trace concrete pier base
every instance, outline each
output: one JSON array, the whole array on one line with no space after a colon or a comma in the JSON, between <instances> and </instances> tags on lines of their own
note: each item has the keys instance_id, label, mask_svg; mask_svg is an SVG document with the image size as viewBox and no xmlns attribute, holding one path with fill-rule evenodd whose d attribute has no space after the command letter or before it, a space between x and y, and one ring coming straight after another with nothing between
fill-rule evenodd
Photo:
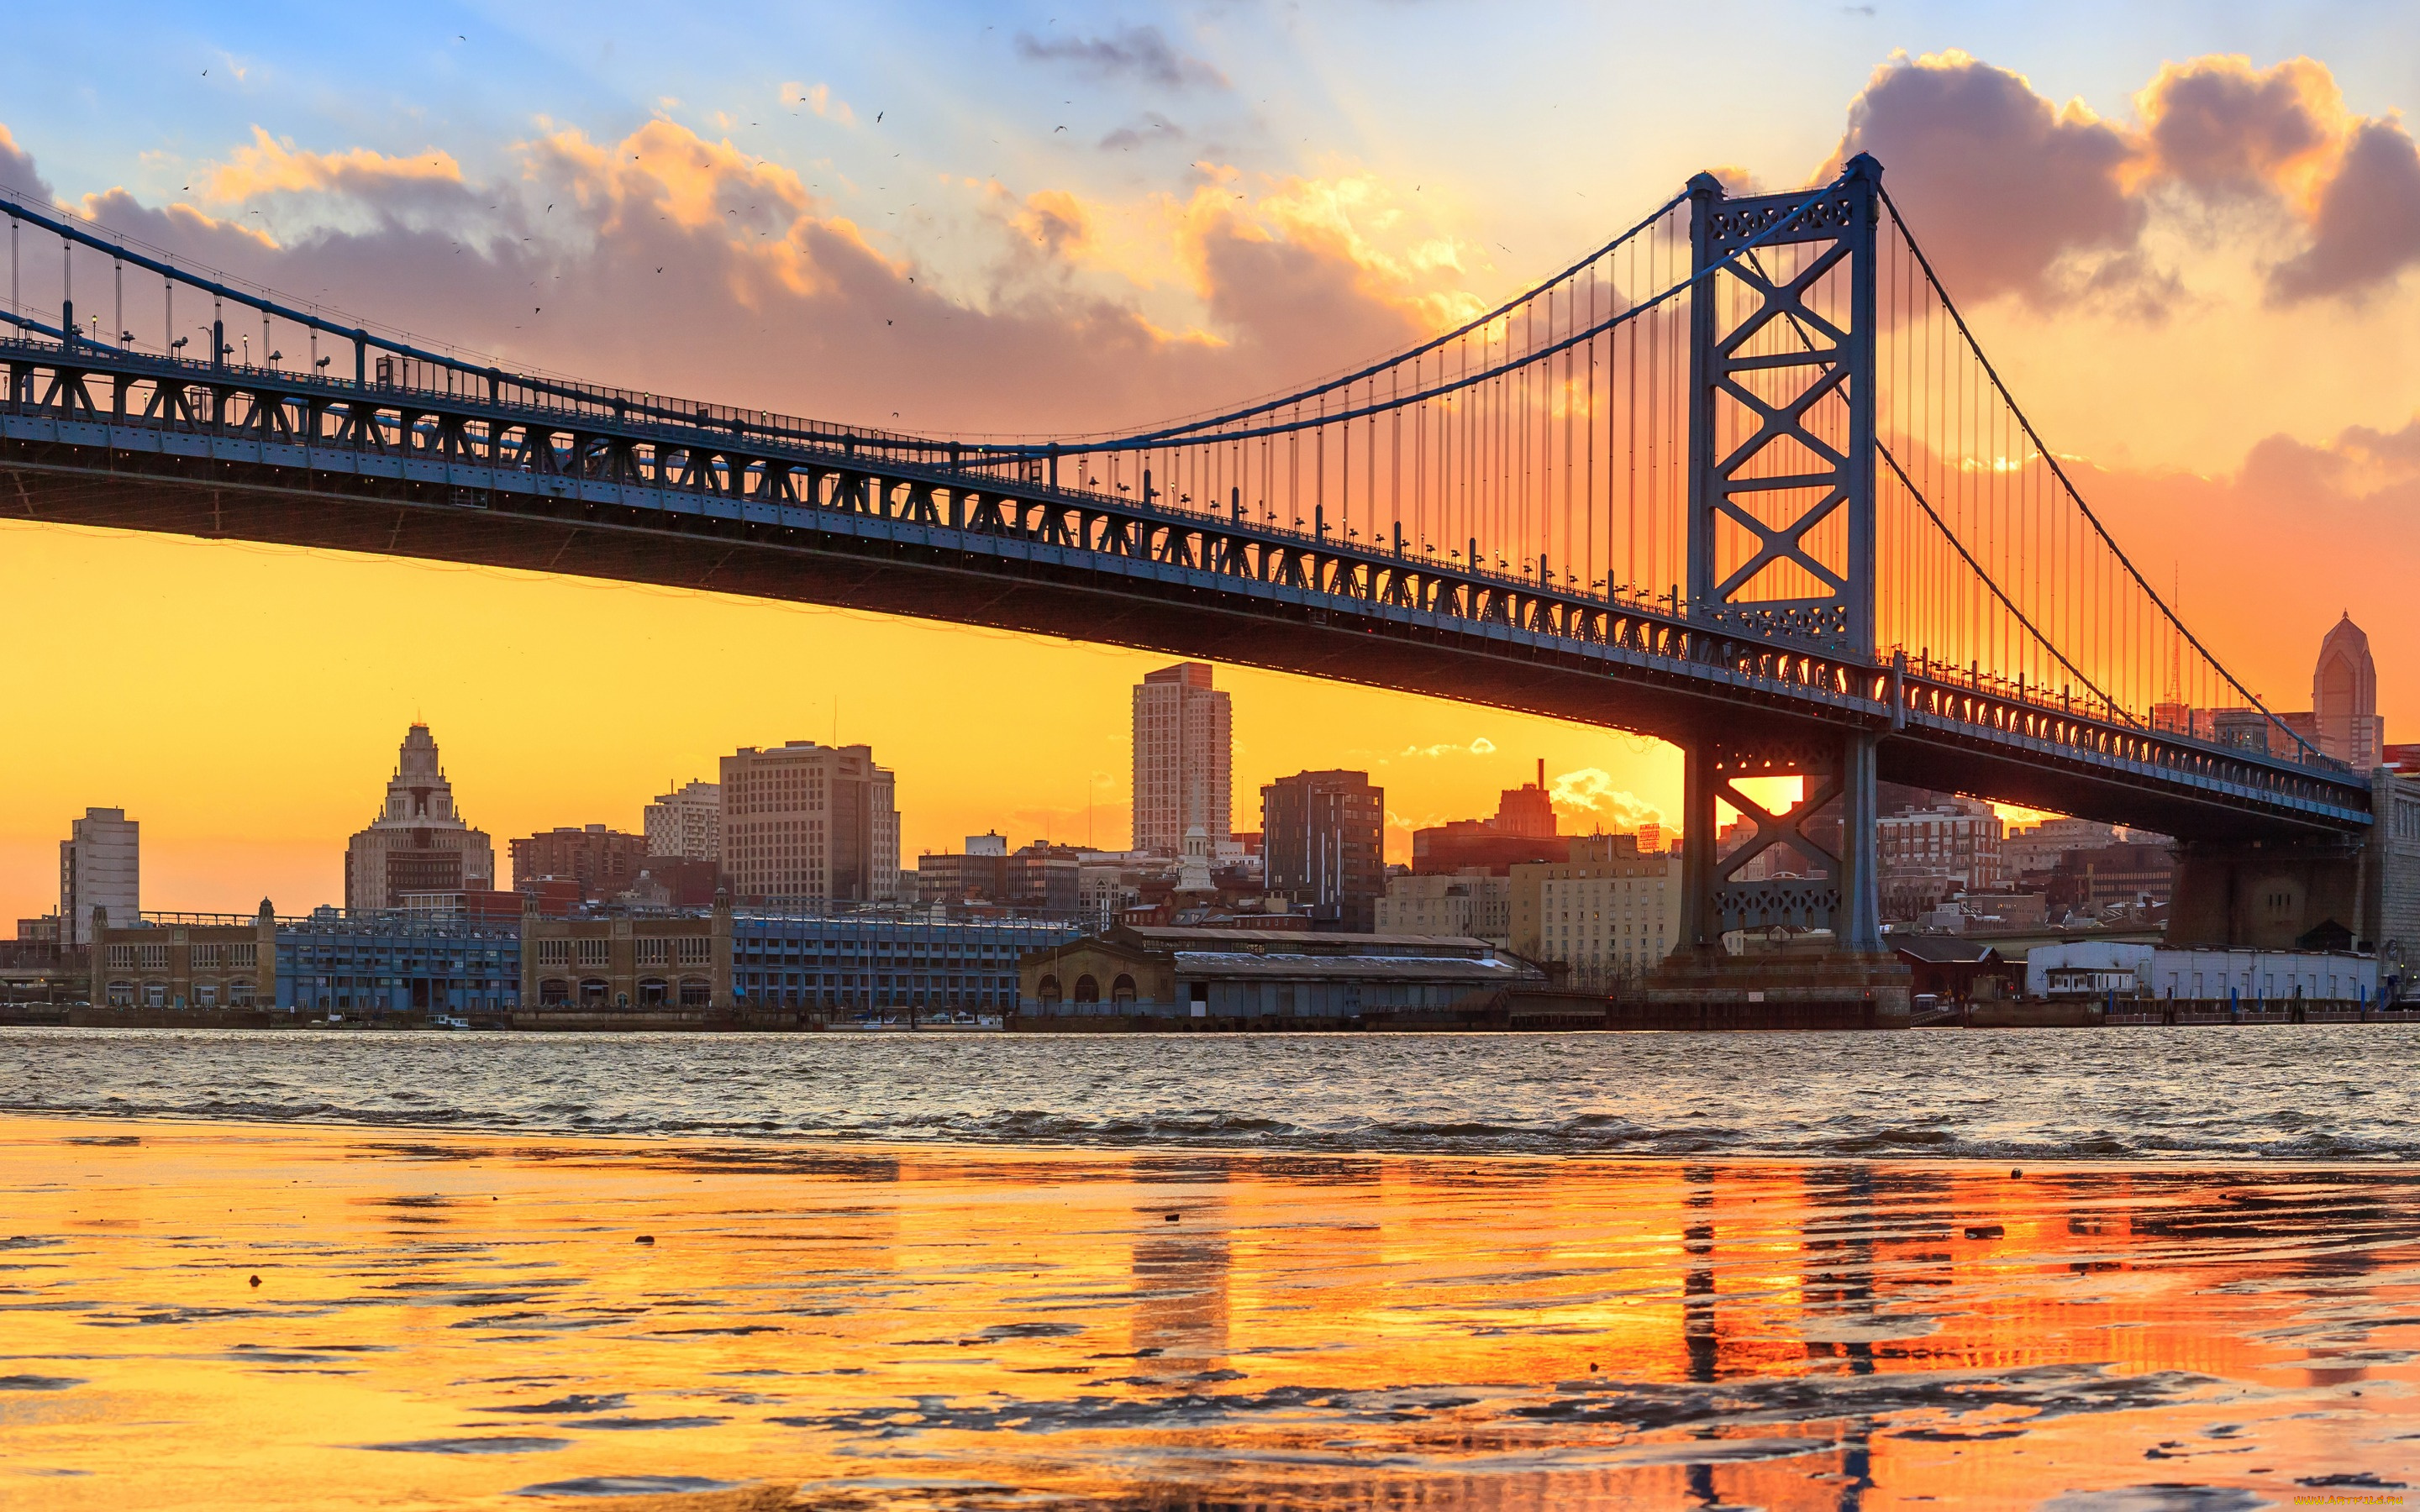
<instances>
[{"instance_id":1,"label":"concrete pier base","mask_svg":"<svg viewBox=\"0 0 2420 1512\"><path fill-rule=\"evenodd\" d=\"M1752 955L1681 952L1670 957L1647 980L1637 1000L1616 1011L1624 1027L1737 1029L1908 1028L1913 996L1913 977L1908 967L1888 952L1765 951Z\"/></svg>"}]
</instances>

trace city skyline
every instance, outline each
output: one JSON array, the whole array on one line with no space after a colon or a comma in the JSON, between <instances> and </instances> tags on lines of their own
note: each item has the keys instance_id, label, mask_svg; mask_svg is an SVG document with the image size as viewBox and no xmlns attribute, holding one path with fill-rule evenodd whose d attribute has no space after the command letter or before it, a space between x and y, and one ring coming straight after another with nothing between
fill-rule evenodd
<instances>
[{"instance_id":1,"label":"city skyline","mask_svg":"<svg viewBox=\"0 0 2420 1512\"><path fill-rule=\"evenodd\" d=\"M128 67L158 72L161 104L86 132L83 106L37 82L9 119L0 175L194 256L371 315L394 314L400 270L456 278L482 337L511 357L718 394L738 381L799 409L890 424L1038 425L1167 413L1325 369L1326 344L1396 344L1602 238L1605 219L1707 164L1767 187L1805 181L1853 142L1891 157L1894 185L1938 239L1979 324L2124 539L2172 563L2185 607L2257 606L2216 620L2217 649L2279 708L2300 704L2306 645L2345 609L2384 625L2409 548L2388 527L2411 487L2402 439L2419 393L2381 357L2417 316L2395 247L2360 244L2329 204L2411 149L2389 113L2420 92L2354 26L2208 21L2181 39L2119 37L2087 61L1989 20L1920 10L1884 45L1854 24L1776 18L1809 69L1745 129L1641 81L1674 116L1652 153L1570 179L1570 202L1525 207L1454 148L1360 95L1311 32L1267 37L1261 20L1147 19L1197 112L1237 128L1187 161L1111 142L1156 85L1121 73L924 17L947 73L1004 46L1017 81L988 122L873 106L862 78L727 80L687 100L631 92L615 66L564 65L539 93L551 125L467 102L458 115L368 123L273 86L306 66L362 67L367 42L340 31L307 56L268 30L162 27ZM355 753L406 712L442 721L493 777L481 822L504 835L592 815L689 758L667 733L584 739L566 763L537 683L594 702L635 672L719 704L708 748L835 720L922 777L905 854L1001 822L1108 842L1124 806L1113 692L1166 658L846 613L465 569L42 527L8 526L9 590L32 625L87 625L42 656L112 667L114 682L62 678L57 709L98 750L12 752L0 862L11 906L35 911L60 816L109 802L151 820L148 884L163 904L330 891L319 838L356 789ZM1565 800L1612 825L1677 811L1678 757L1654 743L1397 695L1222 668L1237 698L1237 769L1367 768L1388 792L1387 855L1405 860L1414 827L1476 813L1542 751ZM344 693L222 726L177 764L152 760L157 719L195 717L222 659L207 633L172 646L78 616L91 583L147 594L168 619L259 638L285 650L287 672ZM693 321L737 366L504 307L507 273L532 272ZM1998 243L1994 206L1956 196L1924 128L1944 121L1993 128L1992 173L2067 192L2079 218ZM1058 320L1110 318L1140 376L1115 395L1065 364L1071 348L982 291L981 272ZM836 381L749 354L831 342L889 300L906 334ZM717 644L832 653L773 707ZM1317 85L1272 109L1353 122L1314 158L1258 112L1273 69ZM2352 571L2319 555L2292 522L2317 517L2381 542ZM1064 384L997 384L954 354L1027 353ZM941 210L880 168L909 154L949 180ZM1552 86L1524 112L1606 113L1641 108ZM2401 727L2417 672L2387 658L2379 709ZM1051 94L1090 113L1080 153L1043 125ZM726 235L704 212L740 192L774 218ZM501 194L526 171L588 192L541 205ZM1034 731L1000 752L963 740L970 722ZM176 50L235 60L225 95ZM756 244L780 242L801 259L768 283ZM1280 288L1320 293L1320 321L1273 302ZM632 147L629 173L597 177L613 143ZM1110 21L1070 16L1071 39L1106 35ZM521 218L544 253L506 254ZM2273 550L2223 549L2264 527ZM584 655L549 656L568 625ZM2115 356L2078 366L2082 343Z\"/></svg>"}]
</instances>

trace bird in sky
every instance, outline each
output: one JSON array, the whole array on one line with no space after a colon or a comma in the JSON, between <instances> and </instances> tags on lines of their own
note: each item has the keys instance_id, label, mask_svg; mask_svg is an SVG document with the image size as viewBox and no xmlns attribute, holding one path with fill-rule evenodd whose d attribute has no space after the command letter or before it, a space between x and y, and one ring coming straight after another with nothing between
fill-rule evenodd
<instances>
[{"instance_id":1,"label":"bird in sky","mask_svg":"<svg viewBox=\"0 0 2420 1512\"><path fill-rule=\"evenodd\" d=\"M883 120L884 112L877 112L876 122L878 124Z\"/></svg>"}]
</instances>

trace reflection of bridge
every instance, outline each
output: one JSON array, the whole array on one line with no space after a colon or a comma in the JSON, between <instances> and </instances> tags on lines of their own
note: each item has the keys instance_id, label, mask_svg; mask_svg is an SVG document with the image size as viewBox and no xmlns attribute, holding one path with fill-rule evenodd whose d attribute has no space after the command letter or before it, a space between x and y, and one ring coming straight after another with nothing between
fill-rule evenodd
<instances>
[{"instance_id":1,"label":"reflection of bridge","mask_svg":"<svg viewBox=\"0 0 2420 1512\"><path fill-rule=\"evenodd\" d=\"M0 352L0 498L15 517L514 566L832 604L1093 640L1443 696L1669 738L1687 752L1686 834L1710 839L1718 798L1749 817L1755 838L1730 858L1689 848L1690 934L1773 923L1833 923L1851 946L1879 946L1871 819L1877 777L2156 828L2213 847L2289 842L2340 856L2371 828L2371 785L2270 718L2272 751L2214 745L2195 735L2194 707L2258 707L2130 564L2004 390L1881 186L1880 165L1863 157L1821 190L1732 199L1709 177L1553 280L1414 349L1286 394L1140 432L1030 440L919 437L824 424L513 372L427 349L188 272L49 208L0 201L17 235L60 239L56 300L10 305ZM79 257L89 281L107 259L114 341L72 300ZM1732 784L1769 775L1806 778L1804 800L1775 813ZM127 314L128 274L163 289L156 341ZM1776 844L1799 877L1745 885L1728 877ZM259 361L236 364L232 316L261 321ZM175 315L210 304L195 360Z\"/></svg>"}]
</instances>

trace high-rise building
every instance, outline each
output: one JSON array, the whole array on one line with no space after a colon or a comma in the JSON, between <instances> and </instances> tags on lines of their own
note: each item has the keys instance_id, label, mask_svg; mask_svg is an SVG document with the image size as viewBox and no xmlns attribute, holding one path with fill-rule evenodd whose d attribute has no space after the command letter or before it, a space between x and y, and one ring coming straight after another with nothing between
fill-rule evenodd
<instances>
[{"instance_id":1,"label":"high-rise building","mask_svg":"<svg viewBox=\"0 0 2420 1512\"><path fill-rule=\"evenodd\" d=\"M643 827L648 856L719 863L721 858L721 790L719 783L694 780L660 795L644 810Z\"/></svg>"},{"instance_id":2,"label":"high-rise building","mask_svg":"<svg viewBox=\"0 0 2420 1512\"><path fill-rule=\"evenodd\" d=\"M495 876L493 848L486 832L469 826L459 812L428 726L416 722L409 727L380 812L368 827L351 836L346 857L346 907L349 912L369 912L399 906L404 894L492 890Z\"/></svg>"},{"instance_id":3,"label":"high-rise building","mask_svg":"<svg viewBox=\"0 0 2420 1512\"><path fill-rule=\"evenodd\" d=\"M577 881L583 901L603 903L632 887L647 865L650 850L645 838L594 824L580 827L563 826L509 841L515 890L534 894L540 879Z\"/></svg>"},{"instance_id":4,"label":"high-rise building","mask_svg":"<svg viewBox=\"0 0 2420 1512\"><path fill-rule=\"evenodd\" d=\"M1132 756L1132 848L1171 856L1179 854L1188 826L1202 825L1213 854L1232 838L1231 714L1229 694L1212 687L1212 666L1187 661L1148 673L1133 691Z\"/></svg>"},{"instance_id":5,"label":"high-rise building","mask_svg":"<svg viewBox=\"0 0 2420 1512\"><path fill-rule=\"evenodd\" d=\"M79 948L92 943L93 909L103 908L110 926L132 926L140 912L139 822L129 820L122 809L89 808L84 817L71 821L70 838L61 842L59 909L61 944Z\"/></svg>"},{"instance_id":6,"label":"high-rise building","mask_svg":"<svg viewBox=\"0 0 2420 1512\"><path fill-rule=\"evenodd\" d=\"M727 884L737 900L749 903L825 905L836 903L894 901L900 888L899 823L893 773L874 764L869 746L826 747L812 741L793 741L770 749L745 748L721 760L723 867Z\"/></svg>"},{"instance_id":7,"label":"high-rise building","mask_svg":"<svg viewBox=\"0 0 2420 1512\"><path fill-rule=\"evenodd\" d=\"M2313 678L2313 713L2319 750L2365 774L2384 758L2383 720L2377 713L2377 679L2366 636L2346 614L2323 640Z\"/></svg>"},{"instance_id":8,"label":"high-rise building","mask_svg":"<svg viewBox=\"0 0 2420 1512\"><path fill-rule=\"evenodd\" d=\"M1315 921L1349 931L1370 933L1375 926L1376 903L1386 892L1382 844L1383 794L1362 771L1306 771L1262 788L1264 884L1267 890L1307 906Z\"/></svg>"}]
</instances>

